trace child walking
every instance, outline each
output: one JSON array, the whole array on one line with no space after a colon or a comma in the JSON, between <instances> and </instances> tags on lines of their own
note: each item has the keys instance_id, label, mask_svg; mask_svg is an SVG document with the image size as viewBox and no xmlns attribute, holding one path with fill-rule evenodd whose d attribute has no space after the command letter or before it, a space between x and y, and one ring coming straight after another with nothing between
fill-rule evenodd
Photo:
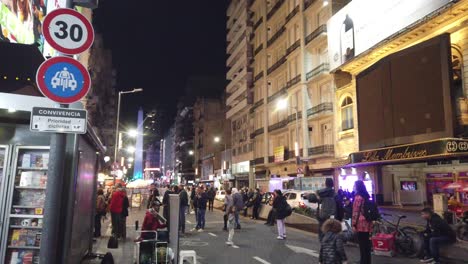
<instances>
[{"instance_id":1,"label":"child walking","mask_svg":"<svg viewBox=\"0 0 468 264\"><path fill-rule=\"evenodd\" d=\"M321 244L319 259L319 264L347 264L347 257L345 252L344 247L343 239L341 235L342 227L340 222L334 219L329 219L324 222L322 228L323 238Z\"/></svg>"},{"instance_id":2,"label":"child walking","mask_svg":"<svg viewBox=\"0 0 468 264\"><path fill-rule=\"evenodd\" d=\"M233 241L232 241L234 234L236 225L235 216L236 210L235 206L231 206L228 210L228 220L227 227L229 232L228 233L228 240L226 243L226 244L231 245L233 245Z\"/></svg>"}]
</instances>

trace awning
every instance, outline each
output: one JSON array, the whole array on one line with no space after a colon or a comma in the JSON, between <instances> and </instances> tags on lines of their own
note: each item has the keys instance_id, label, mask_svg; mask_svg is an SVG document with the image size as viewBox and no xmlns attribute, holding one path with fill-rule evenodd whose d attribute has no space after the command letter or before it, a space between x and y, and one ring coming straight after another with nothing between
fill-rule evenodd
<instances>
[{"instance_id":1,"label":"awning","mask_svg":"<svg viewBox=\"0 0 468 264\"><path fill-rule=\"evenodd\" d=\"M0 42L0 56L1 60L0 67L0 92L23 94L42 96L38 90L34 88L36 72L41 63L45 61L45 59L36 45L29 45L4 42ZM24 91L24 87L29 87L28 91Z\"/></svg>"},{"instance_id":2,"label":"awning","mask_svg":"<svg viewBox=\"0 0 468 264\"><path fill-rule=\"evenodd\" d=\"M342 167L348 167L354 165L387 164L390 163L396 164L397 163L405 163L431 159L450 158L468 155L468 140L457 138L446 138L442 139L439 139L423 142L397 146L351 153L349 156L349 163Z\"/></svg>"}]
</instances>

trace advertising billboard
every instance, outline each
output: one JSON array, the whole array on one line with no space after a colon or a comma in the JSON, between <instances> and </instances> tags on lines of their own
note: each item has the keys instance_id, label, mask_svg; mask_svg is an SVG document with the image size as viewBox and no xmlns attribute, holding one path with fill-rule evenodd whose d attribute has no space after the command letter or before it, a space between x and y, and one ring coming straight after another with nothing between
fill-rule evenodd
<instances>
[{"instance_id":1,"label":"advertising billboard","mask_svg":"<svg viewBox=\"0 0 468 264\"><path fill-rule=\"evenodd\" d=\"M67 0L46 0L47 2L47 11L48 13L56 9L61 8L66 8L67 6L66 4ZM44 56L49 57L54 57L57 55L57 51L50 46L47 42L45 42L43 52Z\"/></svg>"},{"instance_id":2,"label":"advertising billboard","mask_svg":"<svg viewBox=\"0 0 468 264\"><path fill-rule=\"evenodd\" d=\"M38 43L41 50L44 43L42 33L42 29L41 24L46 12L46 7L45 0L0 0L0 39L16 43L29 44Z\"/></svg>"},{"instance_id":3,"label":"advertising billboard","mask_svg":"<svg viewBox=\"0 0 468 264\"><path fill-rule=\"evenodd\" d=\"M420 19L428 15L453 1L454 0L413 0L409 1L399 0L353 0L333 16L327 23L328 39L328 49L330 69L335 69L355 57L389 37L418 21Z\"/></svg>"},{"instance_id":4,"label":"advertising billboard","mask_svg":"<svg viewBox=\"0 0 468 264\"><path fill-rule=\"evenodd\" d=\"M280 162L284 161L285 157L285 147L283 146L279 146L274 148L274 162Z\"/></svg>"}]
</instances>

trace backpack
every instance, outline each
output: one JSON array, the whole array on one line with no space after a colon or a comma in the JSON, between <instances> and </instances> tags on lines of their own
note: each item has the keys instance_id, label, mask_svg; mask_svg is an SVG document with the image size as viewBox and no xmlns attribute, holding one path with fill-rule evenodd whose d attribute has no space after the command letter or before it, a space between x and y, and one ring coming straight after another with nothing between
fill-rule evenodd
<instances>
[{"instance_id":1,"label":"backpack","mask_svg":"<svg viewBox=\"0 0 468 264\"><path fill-rule=\"evenodd\" d=\"M363 204L362 206L363 208L363 215L367 221L371 222L380 219L380 214L377 205L373 201L366 199Z\"/></svg>"},{"instance_id":2,"label":"backpack","mask_svg":"<svg viewBox=\"0 0 468 264\"><path fill-rule=\"evenodd\" d=\"M287 216L291 216L292 214L292 209L290 205L288 204L286 204L285 209L285 215Z\"/></svg>"},{"instance_id":3,"label":"backpack","mask_svg":"<svg viewBox=\"0 0 468 264\"><path fill-rule=\"evenodd\" d=\"M328 219L332 216L335 216L336 214L337 209L337 205L335 197L323 197L319 203L318 216L320 220L324 220Z\"/></svg>"}]
</instances>

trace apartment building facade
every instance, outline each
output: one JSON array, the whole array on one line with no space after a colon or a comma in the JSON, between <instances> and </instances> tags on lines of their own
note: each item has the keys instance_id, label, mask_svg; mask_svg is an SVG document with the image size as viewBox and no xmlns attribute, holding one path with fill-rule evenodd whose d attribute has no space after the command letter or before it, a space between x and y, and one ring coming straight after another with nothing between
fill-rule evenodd
<instances>
[{"instance_id":1,"label":"apartment building facade","mask_svg":"<svg viewBox=\"0 0 468 264\"><path fill-rule=\"evenodd\" d=\"M253 121L254 131L251 135L254 145L254 161L256 185L265 190L278 187L283 188L301 188L307 179L302 183L296 180L299 173L306 176L325 177L333 175L332 163L334 159L334 126L333 116L334 90L332 77L329 73L327 48L326 23L333 13L344 5L343 1L257 0L250 5L254 27L254 33L251 39L254 50L254 57L252 66L254 74L254 103L250 111Z\"/></svg>"},{"instance_id":2,"label":"apartment building facade","mask_svg":"<svg viewBox=\"0 0 468 264\"><path fill-rule=\"evenodd\" d=\"M240 0L232 0L227 10L227 15L228 19L227 24L227 51L228 57L226 63L228 70L226 78L231 82L226 87L226 103L227 109L225 118L231 122L231 128L232 162L232 174L236 179L237 187L248 186L253 186L253 175L250 164L253 159L253 145L250 138L252 132L252 117L249 113L251 105L253 101L253 91L252 87L253 81L253 76L252 69L250 65L253 55L253 51L250 39L253 30L253 26L249 9L250 1Z\"/></svg>"}]
</instances>

